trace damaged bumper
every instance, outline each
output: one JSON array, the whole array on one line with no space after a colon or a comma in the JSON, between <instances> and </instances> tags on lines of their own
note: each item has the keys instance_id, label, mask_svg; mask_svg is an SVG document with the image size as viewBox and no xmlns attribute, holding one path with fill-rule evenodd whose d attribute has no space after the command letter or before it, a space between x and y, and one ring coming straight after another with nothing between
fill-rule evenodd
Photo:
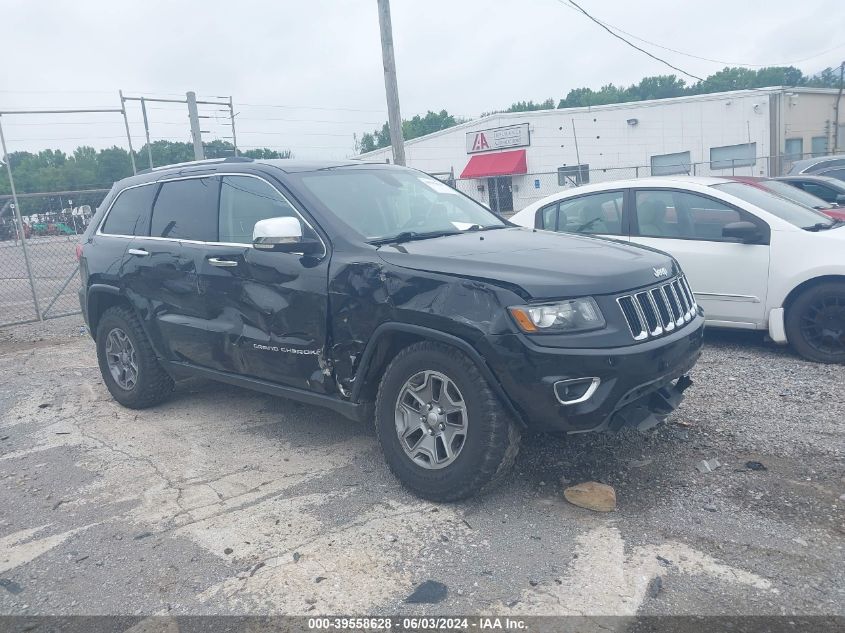
<instances>
[{"instance_id":1,"label":"damaged bumper","mask_svg":"<svg viewBox=\"0 0 845 633\"><path fill-rule=\"evenodd\" d=\"M704 317L700 314L681 330L657 339L625 347L602 349L565 349L539 346L523 335L517 334L488 337L491 348L484 354L507 395L529 428L544 431L562 431L572 433L606 430L618 430L628 425L644 430L662 422L681 402L684 390L691 385L688 373L700 356L704 329ZM561 391L561 385L573 385L571 391Z\"/></svg>"}]
</instances>

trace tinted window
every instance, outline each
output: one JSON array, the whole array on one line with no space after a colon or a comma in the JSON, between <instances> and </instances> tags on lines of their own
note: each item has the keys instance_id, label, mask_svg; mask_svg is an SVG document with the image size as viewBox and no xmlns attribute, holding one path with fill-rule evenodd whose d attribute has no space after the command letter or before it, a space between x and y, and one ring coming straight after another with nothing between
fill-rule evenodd
<instances>
[{"instance_id":1,"label":"tinted window","mask_svg":"<svg viewBox=\"0 0 845 633\"><path fill-rule=\"evenodd\" d=\"M753 221L751 217L724 203L704 196L687 192L670 190L641 190L636 192L636 216L639 236L722 241L722 229L727 224L743 220Z\"/></svg>"},{"instance_id":2,"label":"tinted window","mask_svg":"<svg viewBox=\"0 0 845 633\"><path fill-rule=\"evenodd\" d=\"M836 191L825 185L814 182L796 182L795 185L796 185L805 191L830 203L836 201L838 195Z\"/></svg>"},{"instance_id":3,"label":"tinted window","mask_svg":"<svg viewBox=\"0 0 845 633\"><path fill-rule=\"evenodd\" d=\"M824 171L821 175L845 181L845 169L832 169L834 170Z\"/></svg>"},{"instance_id":4,"label":"tinted window","mask_svg":"<svg viewBox=\"0 0 845 633\"><path fill-rule=\"evenodd\" d=\"M782 181L772 180L764 180L761 184L766 189L776 194L803 205L818 209L827 207L825 200L818 197Z\"/></svg>"},{"instance_id":5,"label":"tinted window","mask_svg":"<svg viewBox=\"0 0 845 633\"><path fill-rule=\"evenodd\" d=\"M156 237L164 237L202 241L217 241L217 200L218 178L194 178L163 183L154 207L150 235Z\"/></svg>"},{"instance_id":6,"label":"tinted window","mask_svg":"<svg viewBox=\"0 0 845 633\"><path fill-rule=\"evenodd\" d=\"M538 228L542 228L550 230L557 230L557 219L558 203L553 204L545 207L540 210L540 220Z\"/></svg>"},{"instance_id":7,"label":"tinted window","mask_svg":"<svg viewBox=\"0 0 845 633\"><path fill-rule=\"evenodd\" d=\"M235 243L251 243L254 224L260 220L277 217L297 217L296 212L277 190L263 180L245 176L224 176L222 180L220 199L219 230L219 241Z\"/></svg>"},{"instance_id":8,"label":"tinted window","mask_svg":"<svg viewBox=\"0 0 845 633\"><path fill-rule=\"evenodd\" d=\"M125 190L119 194L110 211L102 228L102 232L115 235L138 235L147 236L149 227L150 213L157 185L151 184Z\"/></svg>"},{"instance_id":9,"label":"tinted window","mask_svg":"<svg viewBox=\"0 0 845 633\"><path fill-rule=\"evenodd\" d=\"M544 209L543 219L545 229L570 232L617 235L621 234L623 195L623 191L614 191L582 196L571 199L560 201L555 218L553 215L555 206Z\"/></svg>"},{"instance_id":10,"label":"tinted window","mask_svg":"<svg viewBox=\"0 0 845 633\"><path fill-rule=\"evenodd\" d=\"M731 182L722 184L713 185L713 187L750 203L798 227L805 227L812 226L818 223L829 224L833 222L830 218L810 208L755 187L739 182Z\"/></svg>"}]
</instances>

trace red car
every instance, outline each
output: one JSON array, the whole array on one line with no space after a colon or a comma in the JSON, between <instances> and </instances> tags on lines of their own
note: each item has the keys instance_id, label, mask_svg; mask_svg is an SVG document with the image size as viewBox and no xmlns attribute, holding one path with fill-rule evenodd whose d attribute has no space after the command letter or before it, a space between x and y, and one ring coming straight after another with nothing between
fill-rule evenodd
<instances>
[{"instance_id":1,"label":"red car","mask_svg":"<svg viewBox=\"0 0 845 633\"><path fill-rule=\"evenodd\" d=\"M785 182L765 177L741 176L728 176L727 179L744 183L767 191L802 205L809 207L837 220L845 220L845 207L833 206L828 202L807 192L797 188Z\"/></svg>"}]
</instances>

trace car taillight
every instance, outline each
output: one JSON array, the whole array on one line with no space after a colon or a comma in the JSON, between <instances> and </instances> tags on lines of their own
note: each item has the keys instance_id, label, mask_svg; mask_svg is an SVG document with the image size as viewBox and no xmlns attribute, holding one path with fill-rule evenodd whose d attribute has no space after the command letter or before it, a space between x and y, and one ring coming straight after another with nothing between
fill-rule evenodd
<instances>
[{"instance_id":1,"label":"car taillight","mask_svg":"<svg viewBox=\"0 0 845 633\"><path fill-rule=\"evenodd\" d=\"M81 243L77 243L75 249L75 256L77 261L80 261L83 251L83 247Z\"/></svg>"}]
</instances>

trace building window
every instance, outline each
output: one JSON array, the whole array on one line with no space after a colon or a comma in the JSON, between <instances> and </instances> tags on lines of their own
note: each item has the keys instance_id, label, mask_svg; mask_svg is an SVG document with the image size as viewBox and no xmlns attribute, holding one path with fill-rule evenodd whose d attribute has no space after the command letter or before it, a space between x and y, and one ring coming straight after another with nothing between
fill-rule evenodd
<instances>
[{"instance_id":1,"label":"building window","mask_svg":"<svg viewBox=\"0 0 845 633\"><path fill-rule=\"evenodd\" d=\"M756 164L756 143L747 143L743 144L715 147L710 148L710 169L730 169L735 167L752 166Z\"/></svg>"},{"instance_id":2,"label":"building window","mask_svg":"<svg viewBox=\"0 0 845 633\"><path fill-rule=\"evenodd\" d=\"M784 157L786 160L793 161L801 159L803 155L803 138L785 139Z\"/></svg>"},{"instance_id":3,"label":"building window","mask_svg":"<svg viewBox=\"0 0 845 633\"><path fill-rule=\"evenodd\" d=\"M659 155L652 156L650 160L651 164L651 176L662 176L676 174L689 174L691 170L691 155L689 151Z\"/></svg>"},{"instance_id":4,"label":"building window","mask_svg":"<svg viewBox=\"0 0 845 633\"><path fill-rule=\"evenodd\" d=\"M568 184L580 185L589 183L589 164L582 164L580 165L564 166L558 168L558 182L559 186L565 186Z\"/></svg>"},{"instance_id":5,"label":"building window","mask_svg":"<svg viewBox=\"0 0 845 633\"><path fill-rule=\"evenodd\" d=\"M827 155L828 151L828 140L827 136L819 136L811 138L811 150L813 158L814 157Z\"/></svg>"}]
</instances>

